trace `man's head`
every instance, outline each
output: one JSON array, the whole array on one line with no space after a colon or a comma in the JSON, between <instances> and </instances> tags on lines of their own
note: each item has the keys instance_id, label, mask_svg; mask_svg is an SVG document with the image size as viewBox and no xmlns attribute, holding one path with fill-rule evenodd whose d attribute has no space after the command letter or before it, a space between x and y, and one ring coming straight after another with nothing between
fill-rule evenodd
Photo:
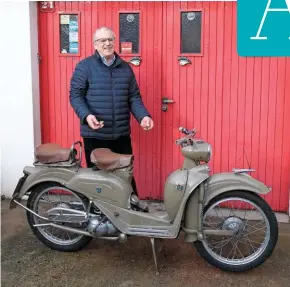
<instances>
[{"instance_id":1,"label":"man's head","mask_svg":"<svg viewBox=\"0 0 290 287\"><path fill-rule=\"evenodd\" d=\"M98 29L94 32L93 39L94 48L98 51L100 55L106 57L106 58L110 58L112 57L114 53L115 41L115 34L110 28L106 27L102 27Z\"/></svg>"}]
</instances>

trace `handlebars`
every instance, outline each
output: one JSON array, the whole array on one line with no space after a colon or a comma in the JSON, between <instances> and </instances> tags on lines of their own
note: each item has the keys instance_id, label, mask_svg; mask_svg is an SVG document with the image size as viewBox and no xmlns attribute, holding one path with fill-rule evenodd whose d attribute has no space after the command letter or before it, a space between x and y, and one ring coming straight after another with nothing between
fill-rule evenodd
<instances>
[{"instance_id":1,"label":"handlebars","mask_svg":"<svg viewBox=\"0 0 290 287\"><path fill-rule=\"evenodd\" d=\"M196 130L194 129L191 131L190 131L187 129L183 127L180 127L179 130L181 132L186 135L186 136L178 140L176 140L176 144L179 145L183 146L188 143L189 144L191 144L190 139L194 137L196 133Z\"/></svg>"},{"instance_id":2,"label":"handlebars","mask_svg":"<svg viewBox=\"0 0 290 287\"><path fill-rule=\"evenodd\" d=\"M179 130L180 131L185 134L188 135L193 135L193 137L196 133L196 131L194 128L190 133L190 131L183 127L180 127Z\"/></svg>"}]
</instances>

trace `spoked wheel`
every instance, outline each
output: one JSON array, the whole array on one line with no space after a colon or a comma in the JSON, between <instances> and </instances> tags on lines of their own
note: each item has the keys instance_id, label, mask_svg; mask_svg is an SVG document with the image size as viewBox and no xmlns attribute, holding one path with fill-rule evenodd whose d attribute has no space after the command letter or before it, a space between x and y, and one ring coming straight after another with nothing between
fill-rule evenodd
<instances>
[{"instance_id":1,"label":"spoked wheel","mask_svg":"<svg viewBox=\"0 0 290 287\"><path fill-rule=\"evenodd\" d=\"M48 216L47 211L52 208L57 207L80 210L81 211L86 211L88 204L86 199L69 190L57 183L43 183L33 189L28 199L27 207L42 217L47 218ZM77 251L88 245L92 238L92 237L80 234L50 226L44 226L49 222L46 220L38 217L27 211L27 216L28 222L33 232L39 240L43 242L49 248L59 251ZM74 228L80 227L72 223L56 223L59 225L65 225ZM34 225L40 225L44 225L35 227Z\"/></svg>"},{"instance_id":2,"label":"spoked wheel","mask_svg":"<svg viewBox=\"0 0 290 287\"><path fill-rule=\"evenodd\" d=\"M278 224L275 215L267 203L259 196L248 192L240 191L232 191L213 198L205 208L204 211L203 229L230 230L234 231L234 235L205 235L204 240L195 242L195 247L203 258L211 264L223 270L227 271L242 272L256 267L262 264L272 253L276 245L278 237Z\"/></svg>"}]
</instances>

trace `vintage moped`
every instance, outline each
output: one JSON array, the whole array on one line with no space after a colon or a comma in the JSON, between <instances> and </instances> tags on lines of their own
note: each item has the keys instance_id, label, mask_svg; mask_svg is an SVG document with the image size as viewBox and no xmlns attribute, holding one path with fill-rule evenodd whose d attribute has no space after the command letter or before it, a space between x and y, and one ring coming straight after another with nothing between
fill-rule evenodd
<instances>
[{"instance_id":1,"label":"vintage moped","mask_svg":"<svg viewBox=\"0 0 290 287\"><path fill-rule=\"evenodd\" d=\"M276 245L278 236L278 225L276 217L269 205L263 198L271 189L250 175L251 169L234 169L230 172L211 175L208 163L212 156L212 146L208 143L195 137L197 131L180 127L180 131L185 135L176 141L184 158L183 166L169 175L165 183L162 203L142 200L134 192L131 184L135 156L117 154L107 149L95 149L91 154L91 161L95 164L94 168L82 168L82 141L74 142L70 149L51 143L42 144L35 149L35 161L32 166L26 166L23 171L24 175L19 180L10 203L11 210L18 205L26 209L28 223L36 237L48 247L60 251L77 251L88 245L92 238L110 240L117 240L122 243L126 242L130 236L140 236L150 238L155 265L158 273L158 265L154 240L175 239L183 232L185 242L193 244L203 258L209 263L223 270L237 272L245 271L261 265L271 256ZM28 196L26 206L21 200L24 196Z\"/></svg>"}]
</instances>

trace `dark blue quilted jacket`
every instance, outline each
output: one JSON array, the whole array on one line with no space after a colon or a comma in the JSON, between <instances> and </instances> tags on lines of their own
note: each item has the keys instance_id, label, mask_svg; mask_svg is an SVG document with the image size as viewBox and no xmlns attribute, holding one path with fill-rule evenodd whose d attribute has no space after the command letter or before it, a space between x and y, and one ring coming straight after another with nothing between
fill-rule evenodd
<instances>
[{"instance_id":1,"label":"dark blue quilted jacket","mask_svg":"<svg viewBox=\"0 0 290 287\"><path fill-rule=\"evenodd\" d=\"M132 69L129 64L124 61L115 53L116 60L113 65L108 67L102 61L101 56L97 53L81 61L77 64L71 80L70 89L70 102L81 123L81 137L92 137L102 139L115 139L121 136L131 134L130 121L130 111L136 119L140 124L143 117L150 116L143 103L140 94L139 88ZM104 127L98 130L94 130L90 128L85 119L90 114L94 114L99 121L104 121Z\"/></svg>"}]
</instances>

